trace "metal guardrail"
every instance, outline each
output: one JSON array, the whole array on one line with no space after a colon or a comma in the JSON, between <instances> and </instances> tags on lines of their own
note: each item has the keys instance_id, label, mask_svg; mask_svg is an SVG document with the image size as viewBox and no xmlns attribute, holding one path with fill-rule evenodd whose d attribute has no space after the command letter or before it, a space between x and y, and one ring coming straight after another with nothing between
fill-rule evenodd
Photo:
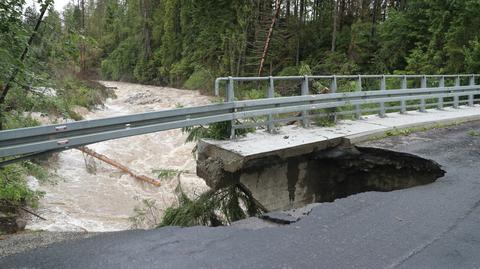
<instances>
[{"instance_id":1,"label":"metal guardrail","mask_svg":"<svg viewBox=\"0 0 480 269\"><path fill-rule=\"evenodd\" d=\"M331 93L336 93L344 91L340 81L355 83L353 92L364 92L366 83L369 91L377 91L378 92L387 91L392 95L392 90L388 89L388 84L399 84L396 89L400 89L399 96L412 94L412 89L428 89L432 88L443 89L448 83L456 89L462 89L461 84L466 84L470 87L476 85L475 80L480 76L477 74L458 74L454 75L325 75L291 76L249 77L227 77L217 78L215 82L215 95L219 97L221 88L221 82L225 83L225 102L234 102L239 91L234 89L241 83L257 83L254 87L259 88L261 82L266 90L266 98L275 98L277 83L287 81L297 82L299 86L298 93L302 95L310 95L312 86L316 81L321 81L329 86L327 89ZM378 107L365 107L358 103L350 103L355 106L349 110L337 111L334 109L326 113L319 115L332 117L335 121L338 116L347 116L352 115L357 119L366 114L378 113L380 117L384 117L387 112L397 111L403 113L413 109L418 109L423 112L429 107L437 106L439 109L450 105L456 108L460 105L466 103L470 106L480 99L475 98L476 93L471 93L467 95L460 95L445 96L439 95L434 97L430 96L414 98L397 98L394 100L378 100ZM308 126L310 118L320 116L318 115L310 115L307 110L303 110L300 116L295 116L288 118L276 118L273 113L268 114L268 118L261 122L255 122L236 124L232 121L232 138L235 134L235 129L260 126L265 125L269 131L273 130L276 123L285 122L296 120L301 120L304 126ZM413 100L418 100L419 104L407 104ZM356 94L351 94L339 98L348 98ZM452 97L452 101L445 101L447 97ZM462 96L466 96L467 100L460 100ZM432 102L431 98L436 98L437 102ZM391 105L392 102L397 102L397 105ZM347 104L339 104L339 106L347 106Z\"/></svg>"},{"instance_id":2,"label":"metal guardrail","mask_svg":"<svg viewBox=\"0 0 480 269\"><path fill-rule=\"evenodd\" d=\"M398 110L403 113L412 108L416 108L425 111L426 107L432 105L428 100L436 100L434 105L440 109L448 105L457 107L464 102L472 106L480 95L480 85L475 85L475 79L479 75L469 75L469 85L461 85L461 78L468 75L457 75L453 76L432 76L439 79L439 87L428 87L426 82L427 76L399 76L402 80L403 89L387 90L385 79L392 76L311 76L289 77L247 78L218 78L216 84L226 79L228 83L226 99L224 103L123 116L36 127L0 131L0 157L21 156L27 154L38 154L44 152L63 150L108 140L197 125L202 125L225 121L233 121L232 136L236 129L262 125L266 125L271 131L276 123L293 119L291 118L275 118L275 115L296 112L301 112L301 116L293 118L301 121L307 127L310 117L309 111L321 109L338 109L346 106L356 108L348 112L360 116L371 111L362 107L371 104L384 104L379 109L381 115L393 107L386 106L393 102L399 102ZM268 98L252 100L234 101L234 81L260 81L269 81ZM274 97L274 80L301 80L301 95L284 97ZM332 79L330 94L309 94L309 82L318 78ZM356 78L361 85L353 92L341 92L336 85L338 78ZM363 78L380 78L380 90L374 90L364 91L361 87ZM405 81L409 78L421 78L421 87L407 90ZM240 120L256 117L266 117L266 121L247 124L236 124ZM445 81L447 77L455 78L454 86L445 87ZM335 115L340 115L346 111L333 111ZM420 100L418 104L410 104L407 102Z\"/></svg>"}]
</instances>

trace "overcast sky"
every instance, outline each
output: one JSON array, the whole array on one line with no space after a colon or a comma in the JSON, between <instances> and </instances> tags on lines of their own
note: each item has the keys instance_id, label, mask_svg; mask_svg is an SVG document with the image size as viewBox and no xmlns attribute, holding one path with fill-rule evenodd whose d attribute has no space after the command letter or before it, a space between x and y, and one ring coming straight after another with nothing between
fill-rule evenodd
<instances>
[{"instance_id":1,"label":"overcast sky","mask_svg":"<svg viewBox=\"0 0 480 269\"><path fill-rule=\"evenodd\" d=\"M60 12L63 10L64 6L68 4L71 0L54 0L54 5L56 10ZM33 3L38 9L39 7L37 3L37 0L27 0L26 2L27 6L31 6Z\"/></svg>"},{"instance_id":2,"label":"overcast sky","mask_svg":"<svg viewBox=\"0 0 480 269\"><path fill-rule=\"evenodd\" d=\"M69 0L54 0L55 9L58 11L62 11L64 6L68 4L71 1Z\"/></svg>"}]
</instances>

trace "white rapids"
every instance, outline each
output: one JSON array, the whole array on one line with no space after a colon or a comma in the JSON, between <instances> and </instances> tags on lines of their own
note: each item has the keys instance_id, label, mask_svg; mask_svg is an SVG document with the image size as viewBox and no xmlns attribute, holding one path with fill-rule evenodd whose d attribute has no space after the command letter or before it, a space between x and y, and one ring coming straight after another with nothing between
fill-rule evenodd
<instances>
[{"instance_id":1,"label":"white rapids","mask_svg":"<svg viewBox=\"0 0 480 269\"><path fill-rule=\"evenodd\" d=\"M128 217L134 216L134 207L140 205L142 199L155 199L158 210L162 211L176 202L175 189L178 183L178 178L163 181L161 186L157 187L139 181L109 165L97 160L95 162L97 170L95 174L87 173L83 153L77 150L67 150L59 154L57 163L50 169L59 177L54 184L30 182L46 193L40 202L38 213L48 220L32 219L26 229L57 231L87 231L96 232L115 231L129 229L132 224ZM108 141L88 146L92 149L128 167L139 174L155 177L151 170L165 168L186 171L179 178L183 190L189 195L198 194L208 189L203 180L197 177L195 173L196 164L192 153L193 143L185 143L186 136L179 129ZM84 115L85 119L92 119L137 113L170 109L180 106L186 107L209 104L212 99L193 91L118 82L102 82L105 86L115 87L116 99L108 99L103 109L90 112Z\"/></svg>"}]
</instances>

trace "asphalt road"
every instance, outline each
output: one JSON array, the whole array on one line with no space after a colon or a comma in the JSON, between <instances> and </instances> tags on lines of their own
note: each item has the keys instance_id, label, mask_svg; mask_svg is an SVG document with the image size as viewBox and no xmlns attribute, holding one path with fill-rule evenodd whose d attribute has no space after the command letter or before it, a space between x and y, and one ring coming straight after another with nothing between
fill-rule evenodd
<instances>
[{"instance_id":1,"label":"asphalt road","mask_svg":"<svg viewBox=\"0 0 480 269\"><path fill-rule=\"evenodd\" d=\"M480 132L480 122L414 134L407 137L394 137L364 144L411 153L438 161L447 172L446 176L431 184L414 188L386 193L369 192L355 195L329 203L320 204L312 209L309 215L292 224L282 226L259 228L256 220L238 227L209 228L205 227L181 228L168 228L146 231L130 231L104 234L91 238L60 243L0 259L0 268L310 268L480 268L480 138L468 132L473 129ZM244 229L249 226L256 229Z\"/></svg>"}]
</instances>

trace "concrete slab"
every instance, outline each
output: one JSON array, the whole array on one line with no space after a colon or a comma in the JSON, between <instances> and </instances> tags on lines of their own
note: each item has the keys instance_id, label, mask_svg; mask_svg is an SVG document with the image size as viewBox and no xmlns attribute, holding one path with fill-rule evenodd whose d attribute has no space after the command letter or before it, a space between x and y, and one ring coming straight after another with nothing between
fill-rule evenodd
<instances>
[{"instance_id":1,"label":"concrete slab","mask_svg":"<svg viewBox=\"0 0 480 269\"><path fill-rule=\"evenodd\" d=\"M383 118L376 115L365 116L360 120L354 121L350 120L340 121L336 126L330 127L316 127L304 128L292 125L282 127L277 134L271 134L259 131L234 140L222 141L204 140L202 143L215 146L224 150L235 154L241 157L250 157L278 152L278 151L310 144L319 146L333 139L340 139L345 138L355 143L361 141L365 140L372 136L381 135L390 130L409 128L420 126L426 126L466 122L476 120L480 120L480 106L476 105L472 107L462 106L458 109L446 108L444 110L430 109L425 112L410 111L406 114L394 113L389 113Z\"/></svg>"}]
</instances>

